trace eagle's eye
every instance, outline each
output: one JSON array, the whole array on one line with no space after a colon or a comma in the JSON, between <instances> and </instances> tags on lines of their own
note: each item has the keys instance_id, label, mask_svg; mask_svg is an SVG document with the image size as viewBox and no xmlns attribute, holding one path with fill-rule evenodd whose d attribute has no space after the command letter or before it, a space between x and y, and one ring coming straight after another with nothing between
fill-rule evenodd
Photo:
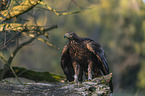
<instances>
[{"instance_id":1,"label":"eagle's eye","mask_svg":"<svg viewBox=\"0 0 145 96\"><path fill-rule=\"evenodd\" d=\"M64 38L72 38L73 34L74 33L66 33L64 36Z\"/></svg>"}]
</instances>

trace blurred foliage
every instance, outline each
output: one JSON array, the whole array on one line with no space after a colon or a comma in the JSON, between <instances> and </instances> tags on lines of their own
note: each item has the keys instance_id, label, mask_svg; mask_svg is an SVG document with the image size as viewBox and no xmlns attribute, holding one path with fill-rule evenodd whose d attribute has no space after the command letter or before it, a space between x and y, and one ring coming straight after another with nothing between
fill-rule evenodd
<instances>
[{"instance_id":1,"label":"blurred foliage","mask_svg":"<svg viewBox=\"0 0 145 96\"><path fill-rule=\"evenodd\" d=\"M119 90L136 93L140 92L144 94L145 86L145 59L144 61L145 55L145 3L141 0L62 0L43 0L46 4L59 12L67 12L77 10L81 10L82 12L78 14L75 14L63 16L58 16L51 11L46 9L45 5L40 5L36 6L33 10L19 17L16 22L20 22L21 18L26 19L25 23L29 25L47 25L58 24L59 28L50 32L48 37L50 42L57 46L59 50L54 49L44 44L37 40L30 45L22 49L18 54L13 62L13 66L17 66L26 67L30 69L42 71L48 71L56 73L63 74L63 73L60 67L60 61L61 51L63 47L67 42L63 37L66 32L72 31L76 32L79 36L83 37L87 37L91 38L100 43L103 47L106 53L111 72L113 72L114 86L116 91L121 91Z\"/></svg>"},{"instance_id":2,"label":"blurred foliage","mask_svg":"<svg viewBox=\"0 0 145 96\"><path fill-rule=\"evenodd\" d=\"M137 90L141 90L145 84L143 83L145 80L144 73L143 60L145 57L144 49L145 37L145 26L144 21L145 13L144 15L145 8L145 4L140 0L128 0L130 1L124 0L90 0L82 2L79 0L77 2L80 7L83 11L82 13L74 15L61 17L60 16L61 20L56 22L60 25L60 29L55 30L54 34L51 34L50 40L56 44L58 46L60 46L60 50L63 46L61 45L64 45L64 41L62 41L63 35L62 33L66 33L68 31L73 31L77 33L79 35L83 37L89 37L93 39L101 44L105 50L111 71L113 71L114 75L113 80L114 78L114 83L116 90L122 89L123 90L129 90L132 92L137 92ZM53 16L51 19L53 20Z\"/></svg>"}]
</instances>

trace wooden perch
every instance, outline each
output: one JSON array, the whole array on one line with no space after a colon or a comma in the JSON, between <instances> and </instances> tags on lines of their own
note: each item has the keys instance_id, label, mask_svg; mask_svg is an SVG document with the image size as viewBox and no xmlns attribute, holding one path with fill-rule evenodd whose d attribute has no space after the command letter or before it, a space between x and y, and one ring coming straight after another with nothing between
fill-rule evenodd
<instances>
[{"instance_id":1,"label":"wooden perch","mask_svg":"<svg viewBox=\"0 0 145 96\"><path fill-rule=\"evenodd\" d=\"M112 73L109 74L104 76L94 78L92 81L95 82L100 83L107 84L111 81L112 77Z\"/></svg>"},{"instance_id":2,"label":"wooden perch","mask_svg":"<svg viewBox=\"0 0 145 96\"><path fill-rule=\"evenodd\" d=\"M28 11L37 5L41 0L25 0L24 2L19 5L14 7L9 10L6 10L0 11L0 14L3 16L0 17L0 21L5 21L17 16L18 16Z\"/></svg>"},{"instance_id":3,"label":"wooden perch","mask_svg":"<svg viewBox=\"0 0 145 96\"><path fill-rule=\"evenodd\" d=\"M94 80L85 81L78 85L78 83L63 83L55 81L57 82L55 83L54 84L53 80L58 80L60 81L61 77L63 80L63 77L58 75L52 74L48 72L34 72L30 70L26 70L22 68L19 68L15 67L13 68L20 77L26 77L32 80L36 80L37 79L41 81L45 81L47 80L50 82L40 83L27 83L23 85L9 83L0 81L0 95L5 96L28 96L26 95L35 96L71 96L112 96L110 92L110 88L105 84L98 81L97 83L96 80L101 80L101 81L105 79L105 80L109 80L108 77L111 78L112 74L112 73L109 74L105 76L95 78ZM7 75L5 75L9 77L14 74L10 73L9 73L10 71L8 71ZM57 78L59 77L60 79ZM52 81L53 83L51 83ZM19 70L16 70L17 69ZM21 71L23 72L20 72ZM33 79L34 78L36 79Z\"/></svg>"}]
</instances>

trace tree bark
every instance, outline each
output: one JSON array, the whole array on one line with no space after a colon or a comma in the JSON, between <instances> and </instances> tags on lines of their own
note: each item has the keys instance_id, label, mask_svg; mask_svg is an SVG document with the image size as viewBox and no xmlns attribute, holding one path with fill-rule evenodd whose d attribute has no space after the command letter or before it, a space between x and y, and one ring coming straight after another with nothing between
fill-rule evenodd
<instances>
[{"instance_id":1,"label":"tree bark","mask_svg":"<svg viewBox=\"0 0 145 96\"><path fill-rule=\"evenodd\" d=\"M92 80L87 81L80 83L82 84L72 83L64 83L58 82L52 83L48 82L42 83L26 83L25 85L15 84L4 82L0 82L0 95L9 96L110 96L110 94L112 94L109 87L106 84L110 81L112 77L112 73L109 74L105 76L95 78ZM46 74L44 71L40 76L40 77L44 76L42 74ZM30 71L31 72L27 75L31 75L28 77L34 76L29 74L32 72ZM41 73L37 73L34 75L38 76L40 75L36 75ZM48 77L49 79L49 75L47 75L46 78ZM22 75L24 72L21 74Z\"/></svg>"},{"instance_id":2,"label":"tree bark","mask_svg":"<svg viewBox=\"0 0 145 96\"><path fill-rule=\"evenodd\" d=\"M16 17L30 10L36 6L41 0L25 0L24 2L19 5L12 8L10 8L6 10L0 11L1 17L0 16L0 21L5 21L10 19L14 17Z\"/></svg>"}]
</instances>

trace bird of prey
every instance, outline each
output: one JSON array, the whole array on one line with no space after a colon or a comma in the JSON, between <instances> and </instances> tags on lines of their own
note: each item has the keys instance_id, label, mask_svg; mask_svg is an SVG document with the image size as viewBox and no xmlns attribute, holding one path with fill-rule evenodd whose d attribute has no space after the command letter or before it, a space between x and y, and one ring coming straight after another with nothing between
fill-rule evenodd
<instances>
[{"instance_id":1,"label":"bird of prey","mask_svg":"<svg viewBox=\"0 0 145 96\"><path fill-rule=\"evenodd\" d=\"M100 44L91 39L87 38L84 38L80 37L73 32L69 32L64 35L64 38L67 38L69 41L70 42L66 45L64 47L62 51L61 60L61 66L68 81L69 79L70 83L72 81L78 81L82 82L83 80L83 75L85 75L87 79L91 79L98 76L101 76L109 74L109 69L106 58L104 51ZM109 84L110 85L110 89L113 91L112 79Z\"/></svg>"}]
</instances>

